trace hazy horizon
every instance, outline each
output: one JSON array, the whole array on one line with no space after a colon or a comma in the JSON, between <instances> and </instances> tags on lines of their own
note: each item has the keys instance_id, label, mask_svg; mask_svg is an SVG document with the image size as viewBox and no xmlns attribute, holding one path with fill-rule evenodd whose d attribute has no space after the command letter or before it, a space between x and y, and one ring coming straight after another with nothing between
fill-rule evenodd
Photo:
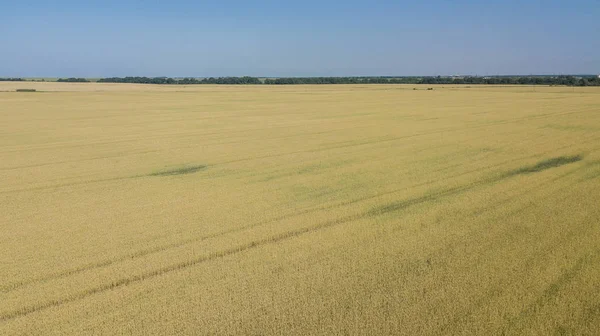
<instances>
[{"instance_id":1,"label":"hazy horizon","mask_svg":"<svg viewBox=\"0 0 600 336\"><path fill-rule=\"evenodd\" d=\"M192 1L173 1L166 4L135 1L59 1L51 4L36 0L26 3L8 2L0 13L1 44L6 50L0 54L0 77L54 78L75 77L93 78L134 76L199 77L251 76L258 77L429 76L474 75L482 76L600 74L600 40L595 36L600 29L600 3L591 0L565 1L506 1L495 3L430 1L426 4L404 1L350 2L306 1L300 4L284 4L272 1L248 2L232 0L211 4L198 4Z\"/></svg>"},{"instance_id":2,"label":"hazy horizon","mask_svg":"<svg viewBox=\"0 0 600 336\"><path fill-rule=\"evenodd\" d=\"M489 75L467 74L459 74L449 75L445 74L437 75L356 75L334 76L253 76L249 76L263 79L270 78L306 78L329 77L354 77L358 78L362 77L366 78L373 77L405 78L412 77L418 78L419 77L471 77L539 77L562 76L600 76L600 74L587 73L573 74L568 73L564 74L507 74ZM132 76L128 75L116 76L80 77L72 76L54 76L50 77L32 76L4 76L0 75L0 78L18 78L27 80L48 79L58 79L75 78L94 79L109 78L113 77L117 78L134 77L163 78L181 79L186 78L202 79L204 78L243 77L247 75L215 76L150 76L138 75Z\"/></svg>"}]
</instances>

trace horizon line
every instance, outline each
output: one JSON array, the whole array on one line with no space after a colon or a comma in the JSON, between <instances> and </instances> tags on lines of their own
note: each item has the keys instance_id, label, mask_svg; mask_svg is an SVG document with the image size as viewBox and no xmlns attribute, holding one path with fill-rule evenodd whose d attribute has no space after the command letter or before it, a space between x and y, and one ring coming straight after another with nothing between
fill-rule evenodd
<instances>
[{"instance_id":1,"label":"horizon line","mask_svg":"<svg viewBox=\"0 0 600 336\"><path fill-rule=\"evenodd\" d=\"M159 78L192 78L196 79L211 78L233 78L252 77L261 79L280 78L411 78L434 77L537 77L560 76L600 76L600 71L598 74L592 73L571 73L549 74L501 74L489 75L467 74L439 75L341 75L329 76L325 75L303 76L299 75L287 76L261 76L239 75L211 76L154 76L142 75L108 76L0 76L0 78L40 79L80 78L87 79L119 78L134 77Z\"/></svg>"}]
</instances>

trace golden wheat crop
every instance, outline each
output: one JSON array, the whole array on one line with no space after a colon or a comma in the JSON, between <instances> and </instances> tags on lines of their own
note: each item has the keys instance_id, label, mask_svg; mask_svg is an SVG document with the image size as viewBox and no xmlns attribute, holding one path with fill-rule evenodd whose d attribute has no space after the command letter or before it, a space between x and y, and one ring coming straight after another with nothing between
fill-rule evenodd
<instances>
[{"instance_id":1,"label":"golden wheat crop","mask_svg":"<svg viewBox=\"0 0 600 336\"><path fill-rule=\"evenodd\" d=\"M99 334L135 334L296 335L303 334L510 335L598 334L600 319L600 88L447 86L430 91L403 85L333 86L169 86L51 83L0 83L0 107L0 335ZM11 92L21 87L37 89L35 93Z\"/></svg>"}]
</instances>

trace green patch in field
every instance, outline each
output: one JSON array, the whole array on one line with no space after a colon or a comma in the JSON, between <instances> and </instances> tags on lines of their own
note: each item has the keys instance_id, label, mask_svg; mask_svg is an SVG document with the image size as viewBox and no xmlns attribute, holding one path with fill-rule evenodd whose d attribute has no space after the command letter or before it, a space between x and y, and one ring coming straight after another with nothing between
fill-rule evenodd
<instances>
[{"instance_id":1,"label":"green patch in field","mask_svg":"<svg viewBox=\"0 0 600 336\"><path fill-rule=\"evenodd\" d=\"M328 162L321 162L300 167L286 167L285 169L275 172L274 172L269 175L258 180L258 182L266 182L282 178L291 177L295 177L301 175L314 175L324 173L328 170L332 169L336 169L349 164L355 162L355 160L340 160L342 161Z\"/></svg>"},{"instance_id":2,"label":"green patch in field","mask_svg":"<svg viewBox=\"0 0 600 336\"><path fill-rule=\"evenodd\" d=\"M579 180L582 181L591 180L593 179L600 178L600 160L596 160L588 162L587 162L585 166L586 174Z\"/></svg>"},{"instance_id":3,"label":"green patch in field","mask_svg":"<svg viewBox=\"0 0 600 336\"><path fill-rule=\"evenodd\" d=\"M586 308L585 311L584 316L586 321L591 321L599 317L600 317L600 304L595 304L591 306Z\"/></svg>"},{"instance_id":4,"label":"green patch in field","mask_svg":"<svg viewBox=\"0 0 600 336\"><path fill-rule=\"evenodd\" d=\"M479 148L479 153L493 153L500 152L501 150L497 148L489 147L483 147Z\"/></svg>"},{"instance_id":5,"label":"green patch in field","mask_svg":"<svg viewBox=\"0 0 600 336\"><path fill-rule=\"evenodd\" d=\"M327 186L322 185L320 186L295 185L290 188L291 193L296 201L308 201L321 200L324 198L331 197L338 191Z\"/></svg>"},{"instance_id":6,"label":"green patch in field","mask_svg":"<svg viewBox=\"0 0 600 336\"><path fill-rule=\"evenodd\" d=\"M574 333L568 328L564 326L558 326L556 329L555 335L561 335L559 336L566 335L573 335Z\"/></svg>"},{"instance_id":7,"label":"green patch in field","mask_svg":"<svg viewBox=\"0 0 600 336\"><path fill-rule=\"evenodd\" d=\"M364 214L368 217L381 215L406 209L413 206L435 201L458 194L473 188L479 184L475 184L465 187L456 187L441 191L432 191L422 196L400 201L393 202L375 207Z\"/></svg>"},{"instance_id":8,"label":"green patch in field","mask_svg":"<svg viewBox=\"0 0 600 336\"><path fill-rule=\"evenodd\" d=\"M316 172L320 170L326 169L328 166L328 165L320 163L319 164L309 165L298 169L296 173L299 175L306 174L308 174Z\"/></svg>"},{"instance_id":9,"label":"green patch in field","mask_svg":"<svg viewBox=\"0 0 600 336\"><path fill-rule=\"evenodd\" d=\"M572 156L562 156L553 158L538 162L538 163L532 166L528 166L520 168L508 173L508 175L513 175L533 173L540 172L549 169L565 165L583 160L583 155L574 155Z\"/></svg>"},{"instance_id":10,"label":"green patch in field","mask_svg":"<svg viewBox=\"0 0 600 336\"><path fill-rule=\"evenodd\" d=\"M480 187L492 184L517 175L533 173L538 172L583 160L583 155L575 155L573 156L562 156L538 162L537 164L520 168L495 177L492 177L460 186L440 191L433 191L420 197L394 202L376 207L367 212L366 216L375 216L398 211L403 210L412 206L428 202L431 202L456 195Z\"/></svg>"},{"instance_id":11,"label":"green patch in field","mask_svg":"<svg viewBox=\"0 0 600 336\"><path fill-rule=\"evenodd\" d=\"M563 125L553 124L549 124L542 127L551 129L569 131L595 131L599 129L596 127L587 126L579 125Z\"/></svg>"},{"instance_id":12,"label":"green patch in field","mask_svg":"<svg viewBox=\"0 0 600 336\"><path fill-rule=\"evenodd\" d=\"M207 166L205 165L195 165L191 166L186 166L158 171L150 174L147 176L171 176L188 174L192 174L203 170L207 168Z\"/></svg>"}]
</instances>

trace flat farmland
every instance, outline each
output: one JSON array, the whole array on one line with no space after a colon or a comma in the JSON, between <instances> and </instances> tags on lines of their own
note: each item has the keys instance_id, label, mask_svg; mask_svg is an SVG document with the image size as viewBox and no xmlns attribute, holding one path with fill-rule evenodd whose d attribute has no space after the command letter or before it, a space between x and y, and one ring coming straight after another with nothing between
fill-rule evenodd
<instances>
[{"instance_id":1,"label":"flat farmland","mask_svg":"<svg viewBox=\"0 0 600 336\"><path fill-rule=\"evenodd\" d=\"M269 86L162 86L83 83L5 83L0 83L0 209L0 335L167 334L266 335L270 334L541 335L564 334L597 335L600 319L600 88L467 86L414 87L399 85ZM38 89L35 93L12 92L20 87Z\"/></svg>"}]
</instances>

